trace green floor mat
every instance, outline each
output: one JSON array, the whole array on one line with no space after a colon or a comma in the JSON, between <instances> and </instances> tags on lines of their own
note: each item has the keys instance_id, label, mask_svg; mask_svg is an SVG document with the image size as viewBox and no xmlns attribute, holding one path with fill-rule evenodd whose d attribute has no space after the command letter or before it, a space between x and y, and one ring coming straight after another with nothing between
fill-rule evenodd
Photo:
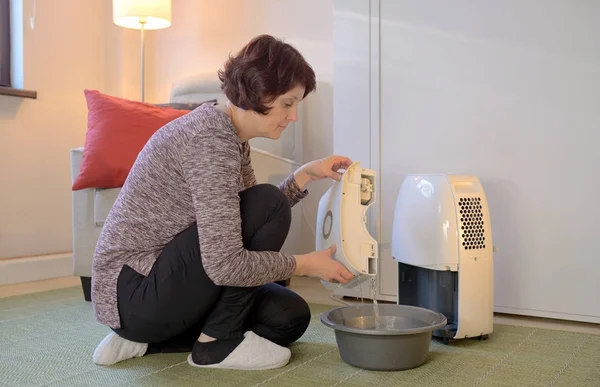
<instances>
[{"instance_id":1,"label":"green floor mat","mask_svg":"<svg viewBox=\"0 0 600 387\"><path fill-rule=\"evenodd\" d=\"M187 354L160 354L129 360L110 367L97 367L91 359L94 348L110 330L94 321L91 304L84 300L78 287L0 299L0 386L288 386L512 386L557 386L573 387L600 386L600 336L586 334L502 325L495 325L495 331L487 341L465 340L448 347L432 340L430 355L426 364L416 369L400 372L376 372L357 369L346 364L340 359L333 332L319 321L319 314L333 306L311 305L314 317L306 334L291 347L293 358L285 368L267 371L238 371L194 368L188 365L186 360Z\"/></svg>"}]
</instances>

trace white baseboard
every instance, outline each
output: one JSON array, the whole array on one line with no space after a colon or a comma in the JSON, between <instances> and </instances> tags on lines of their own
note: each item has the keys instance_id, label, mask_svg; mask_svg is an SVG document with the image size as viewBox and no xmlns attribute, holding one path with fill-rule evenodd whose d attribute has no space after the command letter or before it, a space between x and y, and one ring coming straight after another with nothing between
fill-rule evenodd
<instances>
[{"instance_id":1,"label":"white baseboard","mask_svg":"<svg viewBox=\"0 0 600 387\"><path fill-rule=\"evenodd\" d=\"M541 318L563 320L578 322L600 324L600 316L595 316L574 314L557 312L519 308L503 306L494 306L494 313L500 313L518 315Z\"/></svg>"},{"instance_id":2,"label":"white baseboard","mask_svg":"<svg viewBox=\"0 0 600 387\"><path fill-rule=\"evenodd\" d=\"M73 276L73 262L71 253L65 253L61 254L56 254L0 260L0 285L4 285L22 283L69 276Z\"/></svg>"}]
</instances>

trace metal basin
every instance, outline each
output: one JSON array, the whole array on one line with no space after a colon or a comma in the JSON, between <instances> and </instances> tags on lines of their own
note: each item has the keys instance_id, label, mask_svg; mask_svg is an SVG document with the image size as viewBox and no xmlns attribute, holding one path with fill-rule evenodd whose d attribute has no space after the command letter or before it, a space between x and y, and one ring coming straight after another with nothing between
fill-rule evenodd
<instances>
[{"instance_id":1,"label":"metal basin","mask_svg":"<svg viewBox=\"0 0 600 387\"><path fill-rule=\"evenodd\" d=\"M322 323L334 330L339 352L343 361L353 366L365 369L393 371L410 369L420 366L426 361L428 354L433 331L444 327L447 323L447 318L442 314L428 309L404 305L388 304L382 304L378 306L379 316L375 319L375 308L373 304L356 305L339 307L323 313L321 317Z\"/></svg>"}]
</instances>

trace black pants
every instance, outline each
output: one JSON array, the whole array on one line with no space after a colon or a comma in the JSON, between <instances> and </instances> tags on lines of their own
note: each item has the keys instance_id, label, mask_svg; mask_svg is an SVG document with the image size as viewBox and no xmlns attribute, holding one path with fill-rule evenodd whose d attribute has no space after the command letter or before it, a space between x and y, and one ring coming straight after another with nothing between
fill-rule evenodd
<instances>
[{"instance_id":1,"label":"black pants","mask_svg":"<svg viewBox=\"0 0 600 387\"><path fill-rule=\"evenodd\" d=\"M121 327L114 332L131 341L149 343L148 353L190 352L196 340L202 332L214 338L240 338L247 329L279 345L286 346L300 338L307 329L310 319L310 311L306 302L294 292L276 283L271 283L256 287L223 287L215 285L205 272L201 261L197 227L195 223L169 242L146 278L129 267L124 265L119 277L117 288L118 307L121 318ZM246 249L258 251L279 251L289 232L291 221L291 209L285 195L274 185L260 184L240 193L243 242Z\"/></svg>"}]
</instances>

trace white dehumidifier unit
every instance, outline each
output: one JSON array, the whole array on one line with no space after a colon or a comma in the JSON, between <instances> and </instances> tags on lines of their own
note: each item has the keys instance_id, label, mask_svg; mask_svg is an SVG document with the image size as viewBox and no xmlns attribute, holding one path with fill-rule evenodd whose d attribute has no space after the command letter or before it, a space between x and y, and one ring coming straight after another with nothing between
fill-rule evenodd
<instances>
[{"instance_id":1,"label":"white dehumidifier unit","mask_svg":"<svg viewBox=\"0 0 600 387\"><path fill-rule=\"evenodd\" d=\"M342 174L340 181L335 181L326 193L321 197L318 208L315 237L316 250L324 250L335 244L336 252L333 258L341 263L356 277L342 287L351 289L372 278L377 274L378 242L368 233L366 212L375 202L375 171L359 167L361 162L355 162ZM333 290L342 284L321 280L322 284L328 289Z\"/></svg>"},{"instance_id":2,"label":"white dehumidifier unit","mask_svg":"<svg viewBox=\"0 0 600 387\"><path fill-rule=\"evenodd\" d=\"M439 174L412 174L405 178L396 200L392 234L392 256L398 263L398 304L418 306L442 313L447 317L448 323L444 328L433 332L434 336L442 339L446 343L456 339L473 338L486 339L493 330L493 253L492 236L487 199L480 181L475 176Z\"/></svg>"}]
</instances>

